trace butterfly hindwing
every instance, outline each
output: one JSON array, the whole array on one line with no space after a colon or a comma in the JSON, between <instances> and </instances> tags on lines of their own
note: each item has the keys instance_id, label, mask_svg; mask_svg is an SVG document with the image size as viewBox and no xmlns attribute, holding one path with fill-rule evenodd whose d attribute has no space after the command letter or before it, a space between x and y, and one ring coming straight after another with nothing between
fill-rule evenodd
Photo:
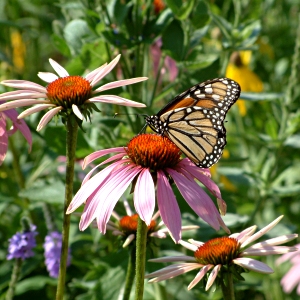
<instances>
[{"instance_id":1,"label":"butterfly hindwing","mask_svg":"<svg viewBox=\"0 0 300 300\"><path fill-rule=\"evenodd\" d=\"M237 100L240 94L240 86L234 81L227 78L216 78L196 85L187 90L176 97L170 102L156 115L145 118L147 123L154 131L170 138L182 151L188 157L198 166L205 168L209 167L216 163L222 155L222 151L226 144L226 131L223 121L229 109Z\"/></svg>"}]
</instances>

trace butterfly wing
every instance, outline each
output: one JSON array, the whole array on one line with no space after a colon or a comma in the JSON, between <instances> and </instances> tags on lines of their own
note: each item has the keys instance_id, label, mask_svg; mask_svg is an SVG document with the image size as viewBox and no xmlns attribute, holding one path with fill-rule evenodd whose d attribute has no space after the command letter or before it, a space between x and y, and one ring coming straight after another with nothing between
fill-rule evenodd
<instances>
[{"instance_id":1,"label":"butterfly wing","mask_svg":"<svg viewBox=\"0 0 300 300\"><path fill-rule=\"evenodd\" d=\"M199 167L208 168L217 162L222 155L222 151L226 144L226 131L223 121L229 109L237 100L240 94L240 86L233 80L226 78L216 78L196 85L176 97L160 111L157 115L145 119L148 125L158 133L168 136L183 152L187 156Z\"/></svg>"}]
</instances>

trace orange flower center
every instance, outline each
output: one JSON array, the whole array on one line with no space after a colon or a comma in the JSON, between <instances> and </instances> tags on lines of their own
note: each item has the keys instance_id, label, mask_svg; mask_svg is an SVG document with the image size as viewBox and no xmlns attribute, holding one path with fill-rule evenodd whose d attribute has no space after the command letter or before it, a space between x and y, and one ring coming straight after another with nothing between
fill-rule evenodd
<instances>
[{"instance_id":1,"label":"orange flower center","mask_svg":"<svg viewBox=\"0 0 300 300\"><path fill-rule=\"evenodd\" d=\"M222 238L217 238L210 240L202 245L195 251L194 255L197 261L201 264L205 265L209 264L216 265L220 264L223 265L227 265L231 263L233 259L239 257L240 249L240 244L236 239L227 237L220 237Z\"/></svg>"},{"instance_id":2,"label":"orange flower center","mask_svg":"<svg viewBox=\"0 0 300 300\"><path fill-rule=\"evenodd\" d=\"M55 105L64 107L66 109L71 108L73 104L79 106L83 104L87 100L91 97L92 89L90 82L80 76L66 76L68 77L59 78L48 85L47 90L47 96L50 101Z\"/></svg>"},{"instance_id":3,"label":"orange flower center","mask_svg":"<svg viewBox=\"0 0 300 300\"><path fill-rule=\"evenodd\" d=\"M177 146L167 138L159 135L153 134L142 134L135 137L128 143L126 151L128 155L132 162L145 168L149 168L154 171L162 169L169 167L170 168L174 167L180 160L181 152Z\"/></svg>"},{"instance_id":4,"label":"orange flower center","mask_svg":"<svg viewBox=\"0 0 300 300\"><path fill-rule=\"evenodd\" d=\"M124 233L128 235L133 233L135 234L137 230L138 222L138 214L135 214L131 216L124 216L119 222L121 229ZM148 227L148 234L149 234L155 231L156 223L153 219Z\"/></svg>"}]
</instances>

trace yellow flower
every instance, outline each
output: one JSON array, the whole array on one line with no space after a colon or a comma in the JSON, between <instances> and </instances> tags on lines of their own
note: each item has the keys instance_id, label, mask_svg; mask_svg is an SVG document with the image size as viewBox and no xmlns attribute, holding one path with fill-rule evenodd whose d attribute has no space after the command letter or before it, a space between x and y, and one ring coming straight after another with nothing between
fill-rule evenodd
<instances>
[{"instance_id":1,"label":"yellow flower","mask_svg":"<svg viewBox=\"0 0 300 300\"><path fill-rule=\"evenodd\" d=\"M22 73L23 69L24 71L25 62L24 64L25 58L26 48L21 35L19 31L15 30L11 32L11 42L13 51L13 55L12 60L17 72Z\"/></svg>"},{"instance_id":2,"label":"yellow flower","mask_svg":"<svg viewBox=\"0 0 300 300\"><path fill-rule=\"evenodd\" d=\"M233 79L239 83L243 92L261 92L263 89L263 84L261 80L249 67L250 62L251 58L251 51L243 51L239 52L234 52L231 57L226 72L226 77ZM237 103L241 116L246 116L246 109L245 100L239 99Z\"/></svg>"}]
</instances>

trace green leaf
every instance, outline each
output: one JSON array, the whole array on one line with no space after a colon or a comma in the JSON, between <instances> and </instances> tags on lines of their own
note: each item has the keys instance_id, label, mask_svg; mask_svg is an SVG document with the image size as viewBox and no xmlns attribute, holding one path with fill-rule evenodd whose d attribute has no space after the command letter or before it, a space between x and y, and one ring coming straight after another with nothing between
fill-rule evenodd
<instances>
[{"instance_id":1,"label":"green leaf","mask_svg":"<svg viewBox=\"0 0 300 300\"><path fill-rule=\"evenodd\" d=\"M184 32L179 21L175 20L173 20L163 33L162 38L163 46L162 44L162 49L166 51L169 56L170 56L177 61L181 61L183 59L184 55Z\"/></svg>"},{"instance_id":2,"label":"green leaf","mask_svg":"<svg viewBox=\"0 0 300 300\"><path fill-rule=\"evenodd\" d=\"M192 14L191 21L195 28L201 28L207 24L210 19L210 17L207 5L204 1L199 1L196 6L193 10Z\"/></svg>"},{"instance_id":3,"label":"green leaf","mask_svg":"<svg viewBox=\"0 0 300 300\"><path fill-rule=\"evenodd\" d=\"M166 0L167 6L171 9L175 16L176 15L177 15L182 5L182 1L180 0Z\"/></svg>"},{"instance_id":4,"label":"green leaf","mask_svg":"<svg viewBox=\"0 0 300 300\"><path fill-rule=\"evenodd\" d=\"M67 43L66 42L63 38L56 34L52 34L51 37L52 41L55 46L64 56L69 57L71 54L70 48L69 48Z\"/></svg>"},{"instance_id":5,"label":"green leaf","mask_svg":"<svg viewBox=\"0 0 300 300\"><path fill-rule=\"evenodd\" d=\"M113 12L113 16L118 26L120 26L123 24L126 17L128 13L128 11L131 5L131 3L123 4L127 2L125 2L120 0L114 0L113 2L112 0Z\"/></svg>"},{"instance_id":6,"label":"green leaf","mask_svg":"<svg viewBox=\"0 0 300 300\"><path fill-rule=\"evenodd\" d=\"M242 47L248 47L253 45L257 39L261 31L261 24L260 20L257 20L247 25L241 30L239 30L238 34L242 42Z\"/></svg>"},{"instance_id":7,"label":"green leaf","mask_svg":"<svg viewBox=\"0 0 300 300\"><path fill-rule=\"evenodd\" d=\"M15 294L18 295L20 295L28 291L33 290L37 290L44 289L47 284L54 286L57 284L57 280L55 279L53 279L47 276L35 276L23 280L17 283L16 288Z\"/></svg>"},{"instance_id":8,"label":"green leaf","mask_svg":"<svg viewBox=\"0 0 300 300\"><path fill-rule=\"evenodd\" d=\"M275 187L272 194L274 194L280 197L297 196L300 194L300 184L294 184L296 185L287 186Z\"/></svg>"},{"instance_id":9,"label":"green leaf","mask_svg":"<svg viewBox=\"0 0 300 300\"><path fill-rule=\"evenodd\" d=\"M180 8L177 14L176 15L177 18L181 20L184 20L188 18L192 10L194 9L195 5L195 0L190 0L185 2L184 2Z\"/></svg>"},{"instance_id":10,"label":"green leaf","mask_svg":"<svg viewBox=\"0 0 300 300\"><path fill-rule=\"evenodd\" d=\"M190 70L197 70L208 67L209 66L218 59L219 56L216 54L199 54L194 60L190 60L182 62L183 63L178 63L179 66L182 65L186 68Z\"/></svg>"},{"instance_id":11,"label":"green leaf","mask_svg":"<svg viewBox=\"0 0 300 300\"><path fill-rule=\"evenodd\" d=\"M245 92L241 92L240 98L244 100L256 101L269 100L267 101L279 99L280 98L284 96L284 94L280 93L259 93Z\"/></svg>"},{"instance_id":12,"label":"green leaf","mask_svg":"<svg viewBox=\"0 0 300 300\"><path fill-rule=\"evenodd\" d=\"M70 48L73 55L81 53L80 52L81 48L84 44L85 43L85 39L90 38L91 38L92 34L92 33L87 24L84 20L79 19L75 19L70 22L65 26L64 31L64 36L66 40L66 41Z\"/></svg>"},{"instance_id":13,"label":"green leaf","mask_svg":"<svg viewBox=\"0 0 300 300\"><path fill-rule=\"evenodd\" d=\"M297 134L293 135L287 138L287 139L284 144L286 146L292 147L298 149L300 148L300 134Z\"/></svg>"},{"instance_id":14,"label":"green leaf","mask_svg":"<svg viewBox=\"0 0 300 300\"><path fill-rule=\"evenodd\" d=\"M19 196L24 198L28 198L31 201L39 201L46 202L50 204L63 204L64 200L65 187L64 186L62 182L56 178L53 178L49 181L43 180L39 180L35 182L28 188L21 191L20 190Z\"/></svg>"}]
</instances>

